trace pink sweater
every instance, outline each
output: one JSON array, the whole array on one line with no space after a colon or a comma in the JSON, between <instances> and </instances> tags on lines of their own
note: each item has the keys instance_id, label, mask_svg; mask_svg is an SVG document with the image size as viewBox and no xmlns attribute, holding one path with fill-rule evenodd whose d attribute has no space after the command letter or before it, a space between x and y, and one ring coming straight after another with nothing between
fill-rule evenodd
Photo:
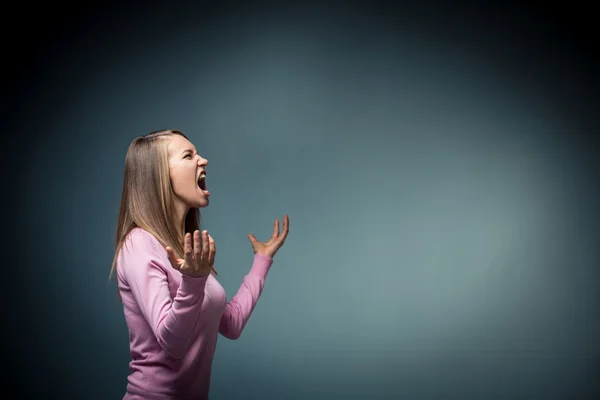
<instances>
[{"instance_id":1,"label":"pink sweater","mask_svg":"<svg viewBox=\"0 0 600 400\"><path fill-rule=\"evenodd\" d=\"M124 400L208 399L212 361L219 332L230 340L239 338L261 294L267 274L273 261L270 257L255 254L253 264L235 296L228 302L224 289L214 277L193 278L182 274L171 266L164 248L153 235L137 227L129 235L118 259L117 268L118 287L123 303L125 319L128 326L131 358L127 389Z\"/></svg>"}]
</instances>

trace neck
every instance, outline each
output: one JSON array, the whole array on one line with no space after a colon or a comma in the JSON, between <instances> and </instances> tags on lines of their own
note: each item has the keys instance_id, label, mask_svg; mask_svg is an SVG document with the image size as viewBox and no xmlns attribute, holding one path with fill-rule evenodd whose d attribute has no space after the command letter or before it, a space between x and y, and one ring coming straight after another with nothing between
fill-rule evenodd
<instances>
[{"instance_id":1,"label":"neck","mask_svg":"<svg viewBox=\"0 0 600 400\"><path fill-rule=\"evenodd\" d=\"M185 235L185 219L187 214L190 208L181 203L177 203L175 209L175 217L179 227L180 227L180 231L182 235L182 240L184 239Z\"/></svg>"}]
</instances>

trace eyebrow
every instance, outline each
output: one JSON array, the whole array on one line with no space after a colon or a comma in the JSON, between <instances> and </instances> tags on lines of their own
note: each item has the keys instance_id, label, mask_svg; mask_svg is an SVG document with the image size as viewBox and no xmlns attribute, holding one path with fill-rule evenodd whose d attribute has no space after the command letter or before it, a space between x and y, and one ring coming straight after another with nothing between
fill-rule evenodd
<instances>
[{"instance_id":1,"label":"eyebrow","mask_svg":"<svg viewBox=\"0 0 600 400\"><path fill-rule=\"evenodd\" d=\"M195 152L191 149L186 149L182 151L181 155L186 154L184 153L189 152L193 154Z\"/></svg>"}]
</instances>

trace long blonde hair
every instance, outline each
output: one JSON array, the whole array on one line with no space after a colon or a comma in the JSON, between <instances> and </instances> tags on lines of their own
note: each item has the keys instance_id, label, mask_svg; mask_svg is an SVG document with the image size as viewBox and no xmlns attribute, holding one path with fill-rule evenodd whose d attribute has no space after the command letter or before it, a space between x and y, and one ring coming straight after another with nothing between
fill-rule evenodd
<instances>
[{"instance_id":1,"label":"long blonde hair","mask_svg":"<svg viewBox=\"0 0 600 400\"><path fill-rule=\"evenodd\" d=\"M136 137L131 143L126 154L123 186L116 232L116 239L115 250L109 278L113 276L116 270L118 257L127 236L134 228L139 227L152 234L164 247L168 246L172 247L177 257L184 258L183 239L184 235L173 217L175 213L174 194L170 179L168 159L167 138L172 135L180 135L187 139L182 131L168 129L151 132L143 136ZM185 216L185 233L192 233L196 230L200 230L200 213L198 208L191 208ZM216 274L214 267L212 272Z\"/></svg>"}]
</instances>

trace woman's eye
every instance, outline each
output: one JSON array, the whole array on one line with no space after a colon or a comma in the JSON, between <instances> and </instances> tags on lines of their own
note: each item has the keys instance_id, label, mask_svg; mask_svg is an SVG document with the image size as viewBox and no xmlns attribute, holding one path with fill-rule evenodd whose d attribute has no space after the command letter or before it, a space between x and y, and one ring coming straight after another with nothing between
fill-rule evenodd
<instances>
[{"instance_id":1,"label":"woman's eye","mask_svg":"<svg viewBox=\"0 0 600 400\"><path fill-rule=\"evenodd\" d=\"M191 158L191 156L192 155L188 154L183 158Z\"/></svg>"}]
</instances>

